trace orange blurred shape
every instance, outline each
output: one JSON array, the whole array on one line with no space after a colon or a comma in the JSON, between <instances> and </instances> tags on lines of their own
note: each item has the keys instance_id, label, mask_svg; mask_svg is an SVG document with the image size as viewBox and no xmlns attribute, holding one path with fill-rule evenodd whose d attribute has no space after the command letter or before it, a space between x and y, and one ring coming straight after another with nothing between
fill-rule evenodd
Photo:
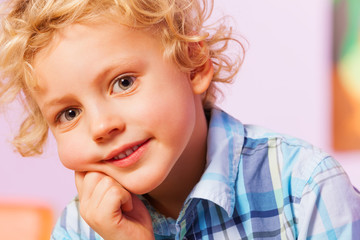
<instances>
[{"instance_id":1,"label":"orange blurred shape","mask_svg":"<svg viewBox=\"0 0 360 240\"><path fill-rule=\"evenodd\" d=\"M0 240L49 240L51 233L53 225L53 215L52 210L48 207L36 204L14 203L0 203Z\"/></svg>"}]
</instances>

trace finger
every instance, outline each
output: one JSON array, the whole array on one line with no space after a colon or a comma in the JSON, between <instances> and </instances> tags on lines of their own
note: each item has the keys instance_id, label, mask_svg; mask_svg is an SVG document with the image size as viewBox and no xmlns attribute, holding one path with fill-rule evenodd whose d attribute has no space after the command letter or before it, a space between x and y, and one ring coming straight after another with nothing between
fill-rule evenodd
<instances>
[{"instance_id":1,"label":"finger","mask_svg":"<svg viewBox=\"0 0 360 240\"><path fill-rule=\"evenodd\" d=\"M131 211L133 207L131 194L126 190L119 184L117 184L108 189L108 190L105 194L103 199L101 203L102 206L105 206L104 211L105 214L111 214L110 216L122 218L122 211L126 212L127 211Z\"/></svg>"},{"instance_id":2,"label":"finger","mask_svg":"<svg viewBox=\"0 0 360 240\"><path fill-rule=\"evenodd\" d=\"M132 199L133 209L127 213L127 215L139 221L140 222L144 221L145 222L151 222L151 219L148 211L146 207L142 201L134 194L130 194L132 195Z\"/></svg>"},{"instance_id":3,"label":"finger","mask_svg":"<svg viewBox=\"0 0 360 240\"><path fill-rule=\"evenodd\" d=\"M104 176L97 184L93 190L92 192L91 199L91 206L95 208L98 208L102 206L100 205L103 205L104 198L112 188L122 188L115 180L110 177L106 176ZM119 209L120 208L120 204L119 203L116 207ZM104 203L107 204L109 203Z\"/></svg>"},{"instance_id":4,"label":"finger","mask_svg":"<svg viewBox=\"0 0 360 240\"><path fill-rule=\"evenodd\" d=\"M131 194L132 198L133 208L131 211L124 213L128 217L138 222L139 223L147 229L152 229L152 220L150 215L147 209L144 204L135 194Z\"/></svg>"},{"instance_id":5,"label":"finger","mask_svg":"<svg viewBox=\"0 0 360 240\"><path fill-rule=\"evenodd\" d=\"M86 175L86 172L79 172L75 171L75 183L79 196L80 199L81 197L81 191L85 175Z\"/></svg>"},{"instance_id":6,"label":"finger","mask_svg":"<svg viewBox=\"0 0 360 240\"><path fill-rule=\"evenodd\" d=\"M92 195L93 197L94 190L99 182L102 181L100 180L106 176L106 175L103 174L98 172L86 172L83 178L82 184L80 189L78 189L79 195L80 193L79 198L80 200L87 199L91 199Z\"/></svg>"},{"instance_id":7,"label":"finger","mask_svg":"<svg viewBox=\"0 0 360 240\"><path fill-rule=\"evenodd\" d=\"M133 195L124 189L127 195L126 194L126 198L123 198L121 202L121 207L122 211L127 212L129 212L133 210Z\"/></svg>"}]
</instances>

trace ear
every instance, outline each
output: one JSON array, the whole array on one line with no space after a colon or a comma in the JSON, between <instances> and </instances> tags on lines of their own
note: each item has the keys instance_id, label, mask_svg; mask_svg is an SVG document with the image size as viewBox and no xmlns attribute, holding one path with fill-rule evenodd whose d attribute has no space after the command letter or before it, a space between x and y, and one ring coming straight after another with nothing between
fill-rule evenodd
<instances>
[{"instance_id":1,"label":"ear","mask_svg":"<svg viewBox=\"0 0 360 240\"><path fill-rule=\"evenodd\" d=\"M201 67L197 69L191 74L190 75L190 79L192 87L194 94L202 95L208 88L212 80L214 72L212 61L208 59L205 64Z\"/></svg>"}]
</instances>

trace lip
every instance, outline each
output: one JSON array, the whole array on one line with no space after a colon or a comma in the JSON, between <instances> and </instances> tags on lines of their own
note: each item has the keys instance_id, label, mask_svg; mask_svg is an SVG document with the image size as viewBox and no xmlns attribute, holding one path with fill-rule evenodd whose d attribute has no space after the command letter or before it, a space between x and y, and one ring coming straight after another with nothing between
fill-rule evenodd
<instances>
[{"instance_id":1,"label":"lip","mask_svg":"<svg viewBox=\"0 0 360 240\"><path fill-rule=\"evenodd\" d=\"M136 142L124 145L120 148L113 151L108 155L104 161L115 165L115 166L123 168L128 167L134 164L140 160L142 155L146 150L148 146L150 139L146 139L148 140ZM138 148L129 155L121 159L115 159L118 155L124 152L128 149L135 148L133 147L138 146Z\"/></svg>"}]
</instances>

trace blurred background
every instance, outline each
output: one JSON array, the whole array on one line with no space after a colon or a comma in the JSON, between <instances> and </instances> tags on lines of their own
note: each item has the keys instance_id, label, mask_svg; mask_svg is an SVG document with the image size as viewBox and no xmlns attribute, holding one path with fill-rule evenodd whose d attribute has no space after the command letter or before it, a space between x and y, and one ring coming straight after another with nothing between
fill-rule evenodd
<instances>
[{"instance_id":1,"label":"blurred background","mask_svg":"<svg viewBox=\"0 0 360 240\"><path fill-rule=\"evenodd\" d=\"M245 123L258 124L275 131L304 139L332 154L346 170L353 184L360 189L360 149L359 134L360 122L355 120L359 113L360 103L355 96L360 96L359 75L355 79L359 56L353 45L359 44L360 22L355 16L360 15L360 10L355 1L307 0L259 0L255 1L235 0L216 0L214 14L209 23L223 15L232 15L230 23L234 25L234 31L248 40L245 62L233 85L221 87L226 97L219 105ZM56 145L51 135L43 155L35 158L23 158L15 152L9 142L16 131L22 116L21 107L15 103L8 106L8 111L0 116L0 203L13 203L22 204L30 202L51 210L53 220L57 218L63 208L76 194L73 173L62 166L56 152ZM352 8L352 14L346 11ZM358 14L352 15L356 9Z\"/></svg>"}]
</instances>

